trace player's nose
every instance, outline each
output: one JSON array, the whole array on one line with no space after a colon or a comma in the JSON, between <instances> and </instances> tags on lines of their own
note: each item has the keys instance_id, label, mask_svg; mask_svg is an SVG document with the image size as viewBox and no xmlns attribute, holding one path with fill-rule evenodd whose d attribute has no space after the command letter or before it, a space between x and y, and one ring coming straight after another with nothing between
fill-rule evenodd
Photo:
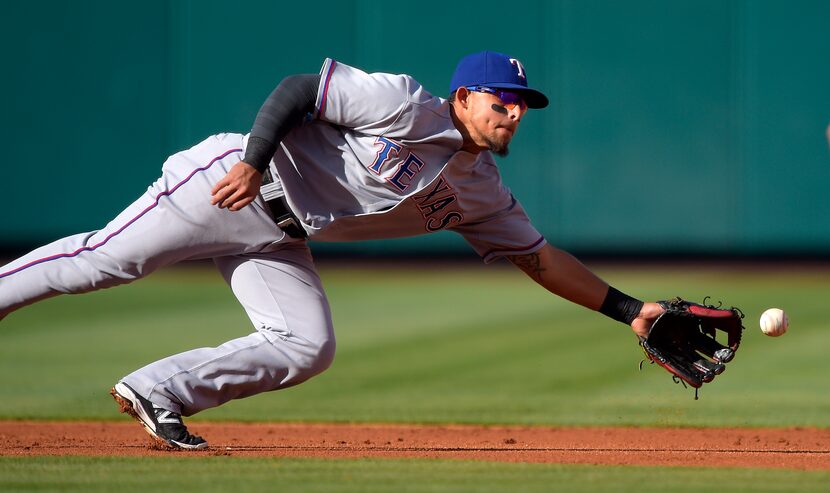
<instances>
[{"instance_id":1,"label":"player's nose","mask_svg":"<svg viewBox=\"0 0 830 493\"><path fill-rule=\"evenodd\" d=\"M519 105L515 105L511 108L508 108L508 115L510 119L515 121L518 123L521 119L526 110L522 110Z\"/></svg>"}]
</instances>

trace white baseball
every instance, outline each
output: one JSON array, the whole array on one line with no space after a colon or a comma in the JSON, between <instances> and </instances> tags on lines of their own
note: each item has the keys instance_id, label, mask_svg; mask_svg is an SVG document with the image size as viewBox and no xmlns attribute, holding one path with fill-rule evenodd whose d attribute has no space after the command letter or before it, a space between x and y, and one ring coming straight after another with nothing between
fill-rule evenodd
<instances>
[{"instance_id":1,"label":"white baseball","mask_svg":"<svg viewBox=\"0 0 830 493\"><path fill-rule=\"evenodd\" d=\"M768 336L775 337L783 335L788 330L788 316L783 310L776 308L770 308L763 312L760 319L760 327L763 333Z\"/></svg>"}]
</instances>

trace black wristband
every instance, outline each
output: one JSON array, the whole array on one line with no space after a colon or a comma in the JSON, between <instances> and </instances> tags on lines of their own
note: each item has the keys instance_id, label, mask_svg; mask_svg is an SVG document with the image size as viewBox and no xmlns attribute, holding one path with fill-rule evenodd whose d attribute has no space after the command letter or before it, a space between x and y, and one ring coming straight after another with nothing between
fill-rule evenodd
<instances>
[{"instance_id":1,"label":"black wristband","mask_svg":"<svg viewBox=\"0 0 830 493\"><path fill-rule=\"evenodd\" d=\"M608 292L599 310L599 312L613 319L626 324L630 324L639 314L644 304L645 303L627 295L610 286Z\"/></svg>"}]
</instances>

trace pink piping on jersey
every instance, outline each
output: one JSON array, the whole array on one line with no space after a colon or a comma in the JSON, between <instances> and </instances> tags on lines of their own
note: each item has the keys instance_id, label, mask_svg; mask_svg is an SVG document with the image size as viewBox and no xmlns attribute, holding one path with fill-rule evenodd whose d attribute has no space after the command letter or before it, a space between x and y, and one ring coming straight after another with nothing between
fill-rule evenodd
<instances>
[{"instance_id":1,"label":"pink piping on jersey","mask_svg":"<svg viewBox=\"0 0 830 493\"><path fill-rule=\"evenodd\" d=\"M545 241L545 237L540 237L537 241L525 247L516 249L504 250L491 250L486 252L482 257L486 259L488 257L495 254L509 254L514 252L518 253L527 251L532 249L536 247Z\"/></svg>"},{"instance_id":2,"label":"pink piping on jersey","mask_svg":"<svg viewBox=\"0 0 830 493\"><path fill-rule=\"evenodd\" d=\"M324 115L325 109L327 102L327 95L330 81L334 70L337 63L335 60L332 60L325 78L325 82L323 88L323 93L318 114L318 119Z\"/></svg>"},{"instance_id":3,"label":"pink piping on jersey","mask_svg":"<svg viewBox=\"0 0 830 493\"><path fill-rule=\"evenodd\" d=\"M30 262L20 267L4 273L0 273L0 279L19 272L35 265L62 258L69 258L74 257L85 251L93 251L107 243L108 241L122 232L128 227L148 212L157 206L161 198L170 195L187 182L197 173L207 170L216 162L235 152L242 152L242 149L237 148L228 151L221 155L214 158L205 166L194 170L183 180L168 190L160 193L155 197L154 202L120 228L110 234L100 242L92 246L85 246L71 253L67 253L57 254Z\"/></svg>"}]
</instances>

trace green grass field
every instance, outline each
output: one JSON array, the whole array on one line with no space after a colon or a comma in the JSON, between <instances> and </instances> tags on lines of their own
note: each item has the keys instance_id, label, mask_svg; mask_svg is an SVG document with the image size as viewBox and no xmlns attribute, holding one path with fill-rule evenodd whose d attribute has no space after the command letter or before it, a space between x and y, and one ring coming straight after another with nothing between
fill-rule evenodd
<instances>
[{"instance_id":1,"label":"green grass field","mask_svg":"<svg viewBox=\"0 0 830 493\"><path fill-rule=\"evenodd\" d=\"M447 268L442 266L372 270L323 264L320 270L331 300L338 340L338 354L332 369L302 386L235 402L197 415L193 420L458 423L569 425L732 426L744 427L827 426L830 404L826 383L830 362L825 353L830 341L823 309L830 292L827 272L820 269L715 269L691 265L682 269L596 267L597 272L617 288L646 300L680 295L698 301L709 295L744 309L747 328L741 350L724 375L702 390L700 401L655 367L636 368L643 355L629 329L600 315L552 297L514 269L498 267ZM166 270L131 285L84 295L59 297L19 311L0 323L0 419L44 419L123 420L107 392L122 375L154 359L194 347L215 345L250 331L250 323L215 270L198 267ZM180 469L212 486L199 491L223 491L221 477L234 477L240 490L312 491L547 491L562 483L567 491L661 491L670 483L675 491L701 490L701 477L731 491L826 491L830 474L790 471L636 468L413 461L258 460L235 458L181 459L174 460L75 458L0 458L0 491L107 491L121 469L161 486ZM790 332L777 340L763 336L756 326L759 313L771 306L784 307L791 319ZM653 473L665 479L654 487L644 479ZM134 491L127 480L120 491Z\"/></svg>"},{"instance_id":2,"label":"green grass field","mask_svg":"<svg viewBox=\"0 0 830 493\"><path fill-rule=\"evenodd\" d=\"M46 457L35 459L0 458L0 491L77 491L82 492L143 491L212 492L287 491L309 493L351 492L360 493L391 492L528 492L647 492L698 493L702 491L811 493L826 492L830 474L819 472L801 472L784 470L573 466L529 464L509 464L465 461L385 460L245 459L204 458L196 460L177 457L168 459Z\"/></svg>"}]
</instances>

